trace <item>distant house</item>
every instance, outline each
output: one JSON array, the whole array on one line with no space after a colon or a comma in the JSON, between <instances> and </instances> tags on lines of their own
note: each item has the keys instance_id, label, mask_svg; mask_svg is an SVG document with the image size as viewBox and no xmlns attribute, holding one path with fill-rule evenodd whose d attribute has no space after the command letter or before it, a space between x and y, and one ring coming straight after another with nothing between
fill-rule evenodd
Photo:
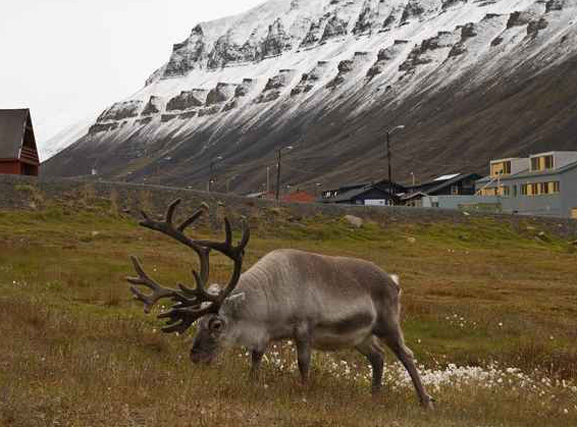
<instances>
[{"instance_id":1,"label":"distant house","mask_svg":"<svg viewBox=\"0 0 577 427\"><path fill-rule=\"evenodd\" d=\"M298 190L291 193L285 195L280 199L284 202L291 203L299 202L297 203L312 203L317 199L312 195L304 191Z\"/></svg>"},{"instance_id":2,"label":"distant house","mask_svg":"<svg viewBox=\"0 0 577 427\"><path fill-rule=\"evenodd\" d=\"M455 173L440 176L430 181L420 184L407 187L407 192L401 196L402 204L409 206L420 207L426 206L427 202L423 202L425 198L432 196L466 196L475 194L476 182L482 176L475 173Z\"/></svg>"},{"instance_id":3,"label":"distant house","mask_svg":"<svg viewBox=\"0 0 577 427\"><path fill-rule=\"evenodd\" d=\"M373 206L383 206L397 204L400 202L399 193L403 193L407 190L401 185L394 182L390 184L388 180L384 180L374 183L366 183L346 185L332 190L323 191L322 196L316 201L323 203L347 204Z\"/></svg>"},{"instance_id":4,"label":"distant house","mask_svg":"<svg viewBox=\"0 0 577 427\"><path fill-rule=\"evenodd\" d=\"M533 155L527 158L509 158L490 161L490 175L477 181L476 186L480 198L495 197L499 199L503 212L531 215L563 217L572 217L577 219L577 152L558 152L555 151Z\"/></svg>"},{"instance_id":5,"label":"distant house","mask_svg":"<svg viewBox=\"0 0 577 427\"><path fill-rule=\"evenodd\" d=\"M30 113L28 109L0 110L0 174L8 174L37 176L39 172L39 158Z\"/></svg>"}]
</instances>

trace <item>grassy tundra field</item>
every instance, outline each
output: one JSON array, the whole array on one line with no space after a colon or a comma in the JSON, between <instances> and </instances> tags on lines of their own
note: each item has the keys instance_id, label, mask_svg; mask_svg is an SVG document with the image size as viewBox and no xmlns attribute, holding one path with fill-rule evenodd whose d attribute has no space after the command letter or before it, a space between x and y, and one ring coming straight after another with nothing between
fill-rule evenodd
<instances>
[{"instance_id":1,"label":"grassy tundra field","mask_svg":"<svg viewBox=\"0 0 577 427\"><path fill-rule=\"evenodd\" d=\"M128 256L137 253L152 276L170 287L177 281L192 282L190 270L196 261L194 254L165 237L139 227L133 218L119 213L115 201L86 197L73 202L48 204L32 212L0 211L0 425L5 426L281 426L288 425L311 426L577 426L577 247L565 240L526 224L517 227L486 218L470 218L467 224L381 224L369 222L356 230L340 219L321 217L298 219L280 208L250 219L253 236L248 248L245 269L272 249L286 247L365 258L400 276L403 293L403 326L408 344L415 353L428 390L437 400L433 412L420 409L408 378L393 357L388 353L383 394L373 399L369 392L370 370L365 359L352 352L314 354L311 384L305 388L299 386L294 351L290 343L275 345L266 355L262 377L256 385L248 381L249 359L242 348L226 352L214 367L193 367L187 358L191 337L159 334L160 320L143 314L141 305L131 299L124 277L132 274ZM211 280L224 282L230 269L224 259L214 256ZM195 231L200 237L216 236L206 224Z\"/></svg>"}]
</instances>

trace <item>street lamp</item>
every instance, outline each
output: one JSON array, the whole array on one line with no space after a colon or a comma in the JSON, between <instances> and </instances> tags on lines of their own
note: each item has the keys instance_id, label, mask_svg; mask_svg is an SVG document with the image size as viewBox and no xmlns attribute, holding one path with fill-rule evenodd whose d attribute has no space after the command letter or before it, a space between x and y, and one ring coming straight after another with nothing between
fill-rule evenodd
<instances>
[{"instance_id":1,"label":"street lamp","mask_svg":"<svg viewBox=\"0 0 577 427\"><path fill-rule=\"evenodd\" d=\"M320 188L321 186L322 188L322 183L316 183L315 186L315 200L318 196L318 192Z\"/></svg>"},{"instance_id":2,"label":"street lamp","mask_svg":"<svg viewBox=\"0 0 577 427\"><path fill-rule=\"evenodd\" d=\"M277 171L276 188L276 192L275 199L278 201L280 197L280 185L281 169L282 151L284 150L289 151L293 149L293 145L289 145L281 148L277 150Z\"/></svg>"},{"instance_id":3,"label":"street lamp","mask_svg":"<svg viewBox=\"0 0 577 427\"><path fill-rule=\"evenodd\" d=\"M388 170L389 191L389 195L391 198L391 204L394 204L394 199L392 198L393 192L392 174L391 159L391 148L390 146L391 134L398 130L404 129L406 127L403 125L399 125L386 131L386 144L387 148Z\"/></svg>"},{"instance_id":4,"label":"street lamp","mask_svg":"<svg viewBox=\"0 0 577 427\"><path fill-rule=\"evenodd\" d=\"M210 162L210 166L209 179L207 185L207 192L211 193L211 188L213 181L213 171L215 164L222 160L224 158L221 156L216 156L218 157L213 157Z\"/></svg>"}]
</instances>

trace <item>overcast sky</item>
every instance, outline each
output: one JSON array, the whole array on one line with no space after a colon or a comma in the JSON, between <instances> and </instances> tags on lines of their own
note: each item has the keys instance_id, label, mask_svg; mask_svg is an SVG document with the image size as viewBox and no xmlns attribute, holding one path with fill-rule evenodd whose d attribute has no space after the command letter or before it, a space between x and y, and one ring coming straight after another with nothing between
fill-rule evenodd
<instances>
[{"instance_id":1,"label":"overcast sky","mask_svg":"<svg viewBox=\"0 0 577 427\"><path fill-rule=\"evenodd\" d=\"M98 113L110 104L126 97L140 89L149 75L168 60L172 45L185 39L196 23L238 13L263 2L263 0L24 0L16 1L2 0L0 11L0 108L31 108L37 138L40 144L64 128Z\"/></svg>"}]
</instances>

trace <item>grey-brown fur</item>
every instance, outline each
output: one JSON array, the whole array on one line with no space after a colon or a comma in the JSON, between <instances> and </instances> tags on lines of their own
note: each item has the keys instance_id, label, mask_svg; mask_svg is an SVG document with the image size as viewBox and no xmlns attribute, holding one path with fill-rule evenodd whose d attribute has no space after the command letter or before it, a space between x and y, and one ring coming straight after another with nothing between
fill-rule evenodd
<instances>
[{"instance_id":1,"label":"grey-brown fur","mask_svg":"<svg viewBox=\"0 0 577 427\"><path fill-rule=\"evenodd\" d=\"M383 355L380 342L385 343L401 361L411 376L418 396L422 404L427 407L431 406L432 399L425 391L414 363L412 353L405 345L400 324L400 290L396 277L389 275L373 263L354 258L334 257L287 249L270 252L242 275L235 290L224 302L218 313L206 315L200 319L191 352L193 362L211 361L222 347L243 346L252 351L252 374L257 375L259 365L263 355L272 341L291 339L296 343L299 367L303 382L308 380L311 354L312 349L328 351L354 347L368 359L373 369L373 392L378 392L381 387L383 367Z\"/></svg>"}]
</instances>

